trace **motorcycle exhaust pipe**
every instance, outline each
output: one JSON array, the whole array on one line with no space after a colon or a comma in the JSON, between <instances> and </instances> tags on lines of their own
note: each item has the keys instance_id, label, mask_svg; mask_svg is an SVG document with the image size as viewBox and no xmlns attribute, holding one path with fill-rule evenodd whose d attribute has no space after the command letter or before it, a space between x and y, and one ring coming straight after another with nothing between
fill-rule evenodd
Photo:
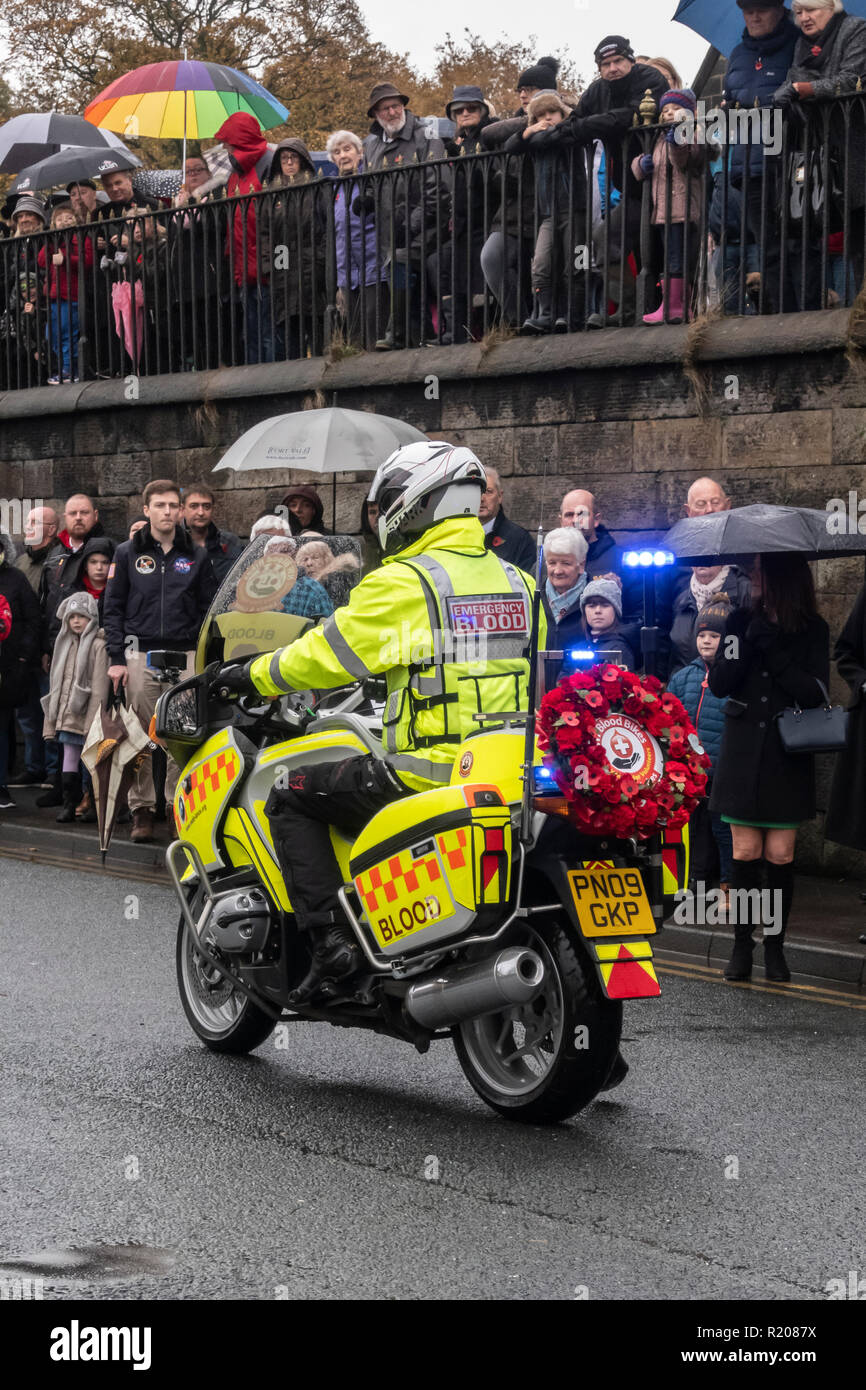
<instances>
[{"instance_id":1,"label":"motorcycle exhaust pipe","mask_svg":"<svg viewBox=\"0 0 866 1390\"><path fill-rule=\"evenodd\" d=\"M412 1019L423 1027L433 1030L451 1026L518 1004L528 1003L541 990L546 970L540 957L534 950L512 947L501 950L493 957L482 961L459 965L411 986L405 998L405 1007Z\"/></svg>"}]
</instances>

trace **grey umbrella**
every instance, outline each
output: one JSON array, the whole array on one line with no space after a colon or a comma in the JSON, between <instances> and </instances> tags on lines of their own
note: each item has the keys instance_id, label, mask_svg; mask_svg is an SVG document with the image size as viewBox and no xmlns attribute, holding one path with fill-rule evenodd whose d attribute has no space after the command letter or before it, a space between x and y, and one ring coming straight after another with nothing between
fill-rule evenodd
<instances>
[{"instance_id":1,"label":"grey umbrella","mask_svg":"<svg viewBox=\"0 0 866 1390\"><path fill-rule=\"evenodd\" d=\"M695 565L734 562L756 554L797 553L811 560L866 554L866 534L859 533L857 516L850 516L846 502L842 508L826 511L781 505L757 504L678 521L667 534L664 543L680 563Z\"/></svg>"},{"instance_id":2,"label":"grey umbrella","mask_svg":"<svg viewBox=\"0 0 866 1390\"><path fill-rule=\"evenodd\" d=\"M137 156L124 149L110 149L80 146L64 149L22 170L11 189L10 193L19 194L47 188L85 178L92 178L118 170L128 170L140 167L141 163Z\"/></svg>"},{"instance_id":3,"label":"grey umbrella","mask_svg":"<svg viewBox=\"0 0 866 1390\"><path fill-rule=\"evenodd\" d=\"M96 127L81 116L52 111L43 113L25 113L10 119L0 127L0 173L17 173L69 146L100 148L104 150L126 150L124 143L114 132Z\"/></svg>"},{"instance_id":4,"label":"grey umbrella","mask_svg":"<svg viewBox=\"0 0 866 1390\"><path fill-rule=\"evenodd\" d=\"M299 411L266 419L251 427L230 448L213 470L229 469L244 471L281 467L306 470L324 474L354 471L374 471L399 446L427 438L421 431L401 420L370 412L331 407Z\"/></svg>"}]
</instances>

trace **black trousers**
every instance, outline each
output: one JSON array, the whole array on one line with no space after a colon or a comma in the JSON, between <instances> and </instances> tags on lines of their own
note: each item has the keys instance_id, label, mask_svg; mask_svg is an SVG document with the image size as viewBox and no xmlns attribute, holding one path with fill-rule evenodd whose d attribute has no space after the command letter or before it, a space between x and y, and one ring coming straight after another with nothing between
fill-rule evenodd
<instances>
[{"instance_id":1,"label":"black trousers","mask_svg":"<svg viewBox=\"0 0 866 1390\"><path fill-rule=\"evenodd\" d=\"M381 808L412 792L402 785L386 763L370 754L337 762L291 769L288 788L273 787L265 806L277 854L299 930L328 926L334 919L332 914L340 909L337 894L343 880L330 839L330 825L355 837Z\"/></svg>"}]
</instances>

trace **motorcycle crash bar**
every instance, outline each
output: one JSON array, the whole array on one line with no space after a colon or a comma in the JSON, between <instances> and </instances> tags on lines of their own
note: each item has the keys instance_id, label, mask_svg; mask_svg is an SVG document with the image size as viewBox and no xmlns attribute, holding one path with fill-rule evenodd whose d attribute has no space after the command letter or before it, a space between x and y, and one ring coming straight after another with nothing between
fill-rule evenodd
<instances>
[{"instance_id":1,"label":"motorcycle crash bar","mask_svg":"<svg viewBox=\"0 0 866 1390\"><path fill-rule=\"evenodd\" d=\"M524 948L511 947L499 951L496 956L482 961L459 965L411 986L405 998L405 1008L415 1022L428 1029L443 1028L531 1001L542 987L545 973L543 962L537 952Z\"/></svg>"}]
</instances>

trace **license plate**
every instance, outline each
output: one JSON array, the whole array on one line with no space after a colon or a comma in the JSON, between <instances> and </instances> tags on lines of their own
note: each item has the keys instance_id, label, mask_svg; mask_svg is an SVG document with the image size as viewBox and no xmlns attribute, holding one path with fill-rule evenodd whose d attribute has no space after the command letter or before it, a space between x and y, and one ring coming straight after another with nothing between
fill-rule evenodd
<instances>
[{"instance_id":1,"label":"license plate","mask_svg":"<svg viewBox=\"0 0 866 1390\"><path fill-rule=\"evenodd\" d=\"M568 878L581 929L586 937L619 937L631 935L647 936L656 933L656 928L640 872L636 869L610 868L586 868L569 872Z\"/></svg>"}]
</instances>

